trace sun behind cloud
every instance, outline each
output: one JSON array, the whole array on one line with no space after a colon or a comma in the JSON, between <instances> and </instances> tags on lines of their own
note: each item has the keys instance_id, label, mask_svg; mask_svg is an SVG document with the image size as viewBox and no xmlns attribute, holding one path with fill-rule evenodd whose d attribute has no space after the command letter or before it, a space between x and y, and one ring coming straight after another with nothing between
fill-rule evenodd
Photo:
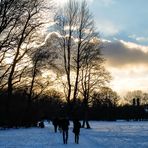
<instances>
[{"instance_id":1,"label":"sun behind cloud","mask_svg":"<svg viewBox=\"0 0 148 148\"><path fill-rule=\"evenodd\" d=\"M148 89L148 74L147 76L148 70L148 46L144 46L136 44L137 43L128 42L121 40L117 40L115 41L111 42L104 41L104 48L102 51L104 55L105 58L107 59L106 64L107 69L109 70L113 78L113 79L110 84L111 88L112 88L120 94L123 95L128 91L137 90L147 91Z\"/></svg>"}]
</instances>

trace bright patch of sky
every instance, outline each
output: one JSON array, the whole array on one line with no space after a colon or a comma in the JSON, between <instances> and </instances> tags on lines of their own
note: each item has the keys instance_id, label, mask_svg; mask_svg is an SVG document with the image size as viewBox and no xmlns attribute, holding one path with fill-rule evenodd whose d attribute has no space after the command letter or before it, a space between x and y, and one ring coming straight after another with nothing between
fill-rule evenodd
<instances>
[{"instance_id":1,"label":"bright patch of sky","mask_svg":"<svg viewBox=\"0 0 148 148\"><path fill-rule=\"evenodd\" d=\"M147 72L148 74L148 69L142 65L134 66L130 66L129 64L129 66L121 68L111 67L107 67L107 68L111 73L112 77L113 75L113 80L111 81L110 86L113 90L117 91L120 95L120 96L124 96L128 91L141 90L145 92L147 92L148 88L148 77ZM138 66L138 71L137 69Z\"/></svg>"}]
</instances>

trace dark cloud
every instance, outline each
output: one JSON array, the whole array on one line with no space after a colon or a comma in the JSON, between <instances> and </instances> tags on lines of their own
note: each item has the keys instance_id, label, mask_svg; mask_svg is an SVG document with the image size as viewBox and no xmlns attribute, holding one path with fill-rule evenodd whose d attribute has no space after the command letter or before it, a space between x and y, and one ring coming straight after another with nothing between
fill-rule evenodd
<instances>
[{"instance_id":1,"label":"dark cloud","mask_svg":"<svg viewBox=\"0 0 148 148\"><path fill-rule=\"evenodd\" d=\"M115 42L104 42L104 48L102 49L102 53L103 53L105 58L107 59L107 63L111 66L116 66L121 67L131 64L129 65L144 64L148 64L148 52L146 53L141 50L137 48L132 48L134 49L129 48L122 43L123 42L117 41Z\"/></svg>"}]
</instances>

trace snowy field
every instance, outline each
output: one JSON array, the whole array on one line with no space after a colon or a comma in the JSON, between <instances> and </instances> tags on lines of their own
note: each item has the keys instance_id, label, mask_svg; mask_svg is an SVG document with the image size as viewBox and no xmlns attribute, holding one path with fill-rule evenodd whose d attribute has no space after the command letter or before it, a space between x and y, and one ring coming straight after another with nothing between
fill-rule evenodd
<instances>
[{"instance_id":1,"label":"snowy field","mask_svg":"<svg viewBox=\"0 0 148 148\"><path fill-rule=\"evenodd\" d=\"M49 123L45 122L45 128L41 129L41 128L16 129L2 130L0 130L0 148L148 148L148 122L97 122L93 121L95 122L90 122L92 129L81 129L80 140L79 144L75 144L74 141L74 136L72 132L72 128L73 124L72 123L70 124L68 145L64 145L62 141L62 134L58 133L54 133L52 124L47 124Z\"/></svg>"}]
</instances>

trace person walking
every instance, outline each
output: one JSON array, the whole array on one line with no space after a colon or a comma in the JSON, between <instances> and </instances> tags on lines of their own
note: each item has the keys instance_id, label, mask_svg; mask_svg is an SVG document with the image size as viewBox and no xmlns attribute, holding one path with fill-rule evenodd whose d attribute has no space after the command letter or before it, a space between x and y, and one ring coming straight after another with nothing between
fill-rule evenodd
<instances>
[{"instance_id":1,"label":"person walking","mask_svg":"<svg viewBox=\"0 0 148 148\"><path fill-rule=\"evenodd\" d=\"M57 132L58 122L58 118L57 117L53 119L52 124L53 124L55 133Z\"/></svg>"},{"instance_id":2,"label":"person walking","mask_svg":"<svg viewBox=\"0 0 148 148\"><path fill-rule=\"evenodd\" d=\"M69 124L69 120L67 118L63 118L61 121L61 125L63 137L63 143L66 144L67 144L68 140L68 136Z\"/></svg>"},{"instance_id":3,"label":"person walking","mask_svg":"<svg viewBox=\"0 0 148 148\"><path fill-rule=\"evenodd\" d=\"M58 123L58 129L61 134L62 132L62 127L61 126L62 118L59 118Z\"/></svg>"},{"instance_id":4,"label":"person walking","mask_svg":"<svg viewBox=\"0 0 148 148\"><path fill-rule=\"evenodd\" d=\"M76 118L73 122L73 127L74 125L73 130L74 135L75 133L75 143L78 144L79 142L79 136L80 132L81 124Z\"/></svg>"}]
</instances>

